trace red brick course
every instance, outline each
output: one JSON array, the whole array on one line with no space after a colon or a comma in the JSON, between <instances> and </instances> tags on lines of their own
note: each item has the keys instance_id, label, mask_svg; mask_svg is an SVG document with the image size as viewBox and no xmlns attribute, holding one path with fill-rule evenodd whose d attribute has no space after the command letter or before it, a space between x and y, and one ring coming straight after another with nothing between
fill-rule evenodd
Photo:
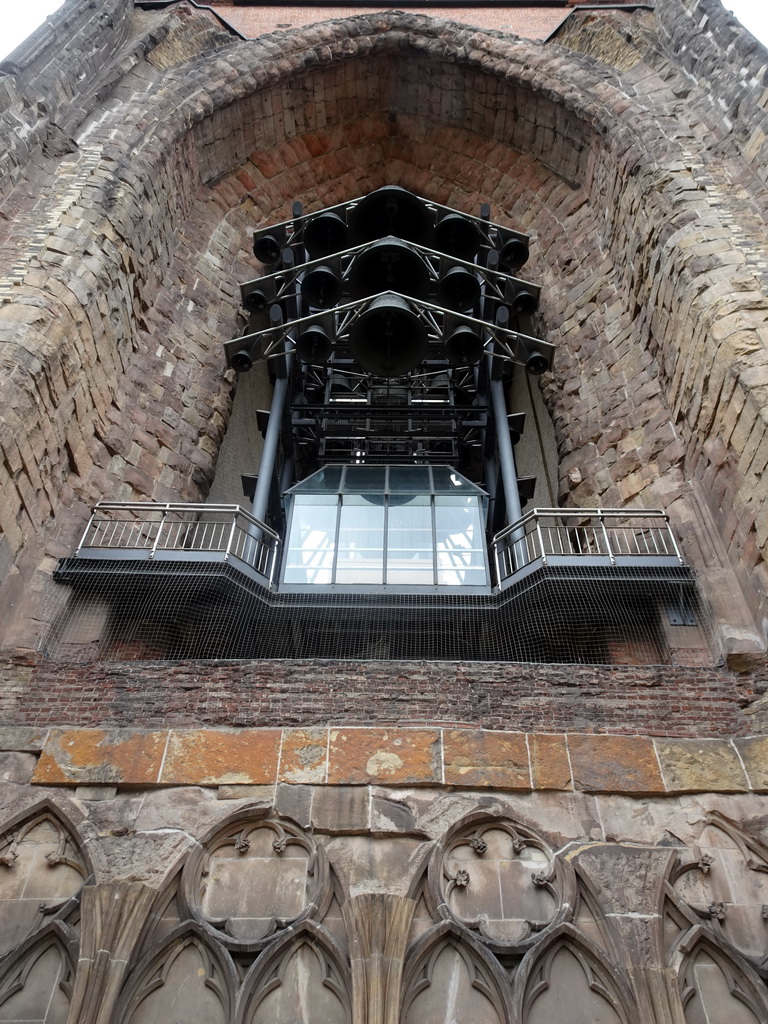
<instances>
[{"instance_id":1,"label":"red brick course","mask_svg":"<svg viewBox=\"0 0 768 1024\"><path fill-rule=\"evenodd\" d=\"M42 727L55 725L160 728L190 728L194 726L295 727L347 725L472 727L543 733L575 732L676 737L719 737L755 734L764 725L758 705L750 707L765 687L756 678L715 668L557 665L474 663L283 661L128 662L67 665L42 661L30 667L9 662L0 667L0 718L5 724ZM552 767L553 752L543 748L534 766L545 777Z\"/></svg>"}]
</instances>

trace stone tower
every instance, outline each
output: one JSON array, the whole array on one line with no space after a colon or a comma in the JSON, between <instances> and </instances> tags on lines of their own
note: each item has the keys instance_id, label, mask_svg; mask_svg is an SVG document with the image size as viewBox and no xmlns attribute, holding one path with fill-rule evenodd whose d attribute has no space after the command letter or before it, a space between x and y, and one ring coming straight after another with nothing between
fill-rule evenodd
<instances>
[{"instance_id":1,"label":"stone tower","mask_svg":"<svg viewBox=\"0 0 768 1024\"><path fill-rule=\"evenodd\" d=\"M143 1024L160 1018L181 1022L590 1024L761 1024L768 1019L768 746L766 634L768 619L768 374L768 54L714 0L434 9L255 7L248 4L71 0L0 67L0 356L1 842L0 1021ZM253 231L278 230L278 252L330 207L348 229L365 197L394 186L421 202L433 232L447 215L492 224L471 271L487 290L504 242L526 240L531 256L496 305L528 288L537 308L507 330L495 307L445 313L431 283L414 316L429 324L425 373L305 350L300 376L285 368L302 337L254 320L247 298L260 287L303 289L313 261L274 270L255 257ZM333 507L333 573L363 549L341 544L346 501L391 525L418 489L392 483L401 468L430 476L417 495L431 512L434 575L425 585L409 548L391 577L289 577L287 549L310 559L309 535ZM464 485L489 524L480 544L488 576L470 578L465 547L438 579L460 530L434 525ZM537 477L521 519L498 452L513 438L518 477ZM436 277L452 268L432 235L406 244ZM292 308L344 345L339 309ZM452 330L480 322L476 359L447 345ZM257 489L261 448L264 515L253 516L237 488ZM290 532L306 496L311 511L300 543ZM374 467L386 484L346 486ZM264 471L271 437L277 444L274 474ZM328 257L345 277L342 243ZM275 414L282 379L288 412Z\"/></svg>"}]
</instances>

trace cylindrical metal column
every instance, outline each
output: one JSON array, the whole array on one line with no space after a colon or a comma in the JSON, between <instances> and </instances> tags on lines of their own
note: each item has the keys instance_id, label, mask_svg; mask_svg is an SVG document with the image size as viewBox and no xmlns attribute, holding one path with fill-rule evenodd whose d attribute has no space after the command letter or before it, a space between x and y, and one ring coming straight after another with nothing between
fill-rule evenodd
<instances>
[{"instance_id":1,"label":"cylindrical metal column","mask_svg":"<svg viewBox=\"0 0 768 1024\"><path fill-rule=\"evenodd\" d=\"M506 400L502 381L492 379L490 385L496 430L498 455L505 497L507 525L519 520L522 515L514 453L508 424ZM528 561L525 539L524 529L520 528L512 532L510 539L515 570L522 568Z\"/></svg>"},{"instance_id":2,"label":"cylindrical metal column","mask_svg":"<svg viewBox=\"0 0 768 1024\"><path fill-rule=\"evenodd\" d=\"M290 354L285 356L287 365L286 376L276 378L270 411L252 504L252 515L261 522L265 521L281 430L283 410L288 388L288 375L290 371Z\"/></svg>"},{"instance_id":3,"label":"cylindrical metal column","mask_svg":"<svg viewBox=\"0 0 768 1024\"><path fill-rule=\"evenodd\" d=\"M520 502L513 446L511 440L507 416L507 410L503 384L501 380L491 380L490 384L496 430L498 454L506 503L507 523L513 523L522 517L522 511Z\"/></svg>"}]
</instances>

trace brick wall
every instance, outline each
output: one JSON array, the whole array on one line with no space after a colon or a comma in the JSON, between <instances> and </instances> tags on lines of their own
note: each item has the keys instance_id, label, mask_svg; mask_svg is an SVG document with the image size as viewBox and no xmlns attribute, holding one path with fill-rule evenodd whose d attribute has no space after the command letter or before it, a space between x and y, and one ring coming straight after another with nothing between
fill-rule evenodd
<instances>
[{"instance_id":1,"label":"brick wall","mask_svg":"<svg viewBox=\"0 0 768 1024\"><path fill-rule=\"evenodd\" d=\"M753 734L768 724L760 699L766 685L753 675L737 676L725 670L669 667L618 667L484 663L357 663L290 661L125 662L84 665L15 662L3 666L0 711L4 723L45 728L54 725L92 726L189 727L197 725L229 725L245 727L368 724L412 725L426 723L537 732L601 732L623 735L722 737Z\"/></svg>"}]
</instances>

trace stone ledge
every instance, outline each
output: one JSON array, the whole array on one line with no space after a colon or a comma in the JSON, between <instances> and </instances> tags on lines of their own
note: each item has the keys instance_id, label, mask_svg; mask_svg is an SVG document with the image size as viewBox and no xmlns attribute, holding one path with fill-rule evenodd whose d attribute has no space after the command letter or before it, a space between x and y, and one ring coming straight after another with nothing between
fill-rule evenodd
<instances>
[{"instance_id":1,"label":"stone ledge","mask_svg":"<svg viewBox=\"0 0 768 1024\"><path fill-rule=\"evenodd\" d=\"M768 737L759 736L733 740L699 739L676 741L648 737L583 734L526 733L475 729L348 726L304 729L201 729L195 730L53 729L46 739L32 781L41 785L234 786L307 785L360 786L364 785L482 787L516 791L575 791L646 796L701 792L768 792Z\"/></svg>"}]
</instances>

